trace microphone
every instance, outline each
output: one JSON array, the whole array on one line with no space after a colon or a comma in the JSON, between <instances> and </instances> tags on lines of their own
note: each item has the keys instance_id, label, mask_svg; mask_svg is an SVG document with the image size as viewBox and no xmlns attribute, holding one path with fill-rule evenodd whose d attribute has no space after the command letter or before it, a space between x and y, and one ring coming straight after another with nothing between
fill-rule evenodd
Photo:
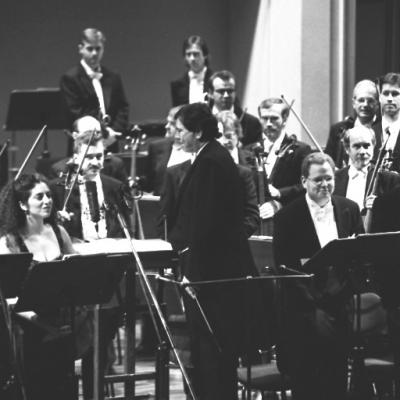
<instances>
[{"instance_id":1,"label":"microphone","mask_svg":"<svg viewBox=\"0 0 400 400\"><path fill-rule=\"evenodd\" d=\"M100 210L99 206L97 190L97 186L95 181L86 181L85 183L88 202L91 219L96 225L96 228L100 218Z\"/></svg>"}]
</instances>

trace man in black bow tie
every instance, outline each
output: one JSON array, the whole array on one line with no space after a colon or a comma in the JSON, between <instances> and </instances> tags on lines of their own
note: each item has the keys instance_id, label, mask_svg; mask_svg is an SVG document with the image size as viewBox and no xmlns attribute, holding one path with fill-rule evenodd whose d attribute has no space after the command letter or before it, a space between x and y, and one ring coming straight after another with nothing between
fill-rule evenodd
<instances>
[{"instance_id":1,"label":"man in black bow tie","mask_svg":"<svg viewBox=\"0 0 400 400\"><path fill-rule=\"evenodd\" d=\"M86 115L90 115L103 121L109 134L109 138L105 145L111 151L118 151L118 147L116 143L117 138L125 134L128 128L128 113L129 105L125 95L121 79L118 74L101 65L101 61L103 57L104 51L105 36L102 32L94 28L87 28L82 33L81 42L78 46L79 52L81 59L79 64L68 71L61 77L60 84L60 88L66 103L68 110L68 118L71 124L79 118Z\"/></svg>"}]
</instances>

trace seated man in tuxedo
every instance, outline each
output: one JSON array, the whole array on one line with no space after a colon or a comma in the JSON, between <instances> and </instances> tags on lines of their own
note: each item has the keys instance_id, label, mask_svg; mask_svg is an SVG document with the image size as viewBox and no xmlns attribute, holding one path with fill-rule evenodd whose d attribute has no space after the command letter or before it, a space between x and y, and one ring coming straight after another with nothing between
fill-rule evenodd
<instances>
[{"instance_id":1,"label":"seated man in tuxedo","mask_svg":"<svg viewBox=\"0 0 400 400\"><path fill-rule=\"evenodd\" d=\"M104 157L103 166L101 170L102 174L112 177L124 183L128 181L128 176L122 159L114 155L110 154ZM102 128L100 122L92 116L83 116L73 123L73 131L72 136L75 137L79 136L85 132L89 132L94 130L102 133L103 137L108 135L108 131ZM52 164L49 171L39 171L42 173L49 179L53 179L58 177L65 173L68 173L69 169L74 165L74 158L65 158L53 164Z\"/></svg>"},{"instance_id":2,"label":"seated man in tuxedo","mask_svg":"<svg viewBox=\"0 0 400 400\"><path fill-rule=\"evenodd\" d=\"M68 118L71 124L81 116L90 115L103 121L108 133L108 138L104 143L110 152L118 152L118 145L115 141L128 131L128 121L129 105L125 95L121 78L118 74L101 65L104 52L105 35L95 28L87 28L82 32L81 41L78 47L81 58L79 64L69 70L60 79L60 89L66 103L68 112ZM71 152L70 145L68 156Z\"/></svg>"},{"instance_id":3,"label":"seated man in tuxedo","mask_svg":"<svg viewBox=\"0 0 400 400\"><path fill-rule=\"evenodd\" d=\"M385 171L381 171L377 179L377 191L372 194L371 182L374 166L371 162L374 153L375 143L375 134L373 130L365 126L360 125L346 131L343 138L344 147L349 157L349 165L335 172L335 178L336 181L334 194L346 197L354 201L358 204L363 215L367 209L371 209L376 196L379 196L391 191L394 187L400 184L400 175L394 172ZM366 192L369 188L369 193Z\"/></svg>"},{"instance_id":4,"label":"seated man in tuxedo","mask_svg":"<svg viewBox=\"0 0 400 400\"><path fill-rule=\"evenodd\" d=\"M51 182L51 188L56 209L61 210L60 214L64 221L64 226L73 239L91 241L108 237L113 238L124 237L123 231L118 221L116 210L119 210L128 222L129 210L124 199L129 197L122 183L101 173L104 157L104 145L101 130L83 130L80 124L84 118L77 121L78 129L74 136L74 150L73 159L75 165L79 165L89 144L78 180L73 188L68 202L63 210L64 203L67 191L67 183L63 180L58 179ZM104 359L107 360L107 350L118 328L121 313L119 307L101 310L104 344L102 350ZM93 394L93 348L82 358L82 372L84 380L83 386L85 399L90 399ZM95 135L89 145L90 138L94 131Z\"/></svg>"},{"instance_id":5,"label":"seated man in tuxedo","mask_svg":"<svg viewBox=\"0 0 400 400\"><path fill-rule=\"evenodd\" d=\"M375 134L375 143L377 143L376 148L378 152L381 145L382 133L381 119L377 117L379 106L378 91L375 83L370 80L362 80L357 83L353 90L352 104L354 112L354 116L347 117L342 121L336 123L331 126L325 150L326 153L330 155L335 162L336 168L342 168L348 164L348 154L345 149L342 139L346 130L358 126L363 126L373 129Z\"/></svg>"},{"instance_id":6,"label":"seated man in tuxedo","mask_svg":"<svg viewBox=\"0 0 400 400\"><path fill-rule=\"evenodd\" d=\"M285 310L278 354L278 366L290 376L293 400L332 400L345 399L347 382L347 369L349 326L347 308L352 294L344 270L327 267L315 272L312 280L298 279L286 281L283 288ZM311 153L304 160L302 166L302 184L307 192L278 211L274 218L273 251L276 265L303 271L303 262L312 257L329 242L335 239L347 237L363 232L362 220L357 204L343 197L332 195L335 184L334 172L335 166L329 155L322 153Z\"/></svg>"},{"instance_id":7,"label":"seated man in tuxedo","mask_svg":"<svg viewBox=\"0 0 400 400\"><path fill-rule=\"evenodd\" d=\"M262 162L268 183L267 188L266 201L260 205L260 217L264 220L270 219L282 205L285 205L304 192L304 189L301 183L301 164L306 155L311 152L311 148L307 144L297 140L294 134L290 136L286 133L285 127L289 114L289 107L279 98L269 98L261 102L258 109L261 123L263 130L262 140L260 144L262 151Z\"/></svg>"},{"instance_id":8,"label":"seated man in tuxedo","mask_svg":"<svg viewBox=\"0 0 400 400\"><path fill-rule=\"evenodd\" d=\"M209 79L212 74L212 72L209 66L209 50L205 41L201 36L193 35L185 39L183 43L183 56L187 70L184 75L180 78L171 82L172 107L199 102L204 102L206 93L208 92Z\"/></svg>"},{"instance_id":9,"label":"seated man in tuxedo","mask_svg":"<svg viewBox=\"0 0 400 400\"><path fill-rule=\"evenodd\" d=\"M242 136L239 138L242 145L244 146L252 144L260 140L262 131L260 123L257 118L241 109L238 104L236 94L236 83L234 75L229 71L223 70L215 73L211 76L210 80L208 96L211 109L213 114L216 115L222 111L232 111L238 118L242 127Z\"/></svg>"}]
</instances>

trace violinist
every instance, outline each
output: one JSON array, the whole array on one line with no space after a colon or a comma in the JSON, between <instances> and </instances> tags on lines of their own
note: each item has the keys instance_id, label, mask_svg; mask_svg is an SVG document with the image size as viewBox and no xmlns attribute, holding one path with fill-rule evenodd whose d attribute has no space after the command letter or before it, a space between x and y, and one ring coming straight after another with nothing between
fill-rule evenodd
<instances>
[{"instance_id":1,"label":"violinist","mask_svg":"<svg viewBox=\"0 0 400 400\"><path fill-rule=\"evenodd\" d=\"M289 136L286 132L285 128L287 120L289 116L289 107L279 98L269 98L261 102L258 108L259 116L263 130L262 142L260 144L263 151L264 170L267 180L267 187L270 194L260 206L260 217L263 219L270 219L282 205L285 205L302 193L304 189L301 184L301 165L304 158L311 152L311 148L306 144L297 140L294 136Z\"/></svg>"},{"instance_id":2,"label":"violinist","mask_svg":"<svg viewBox=\"0 0 400 400\"><path fill-rule=\"evenodd\" d=\"M52 194L44 177L36 175L21 175L16 181L8 183L3 189L0 195L0 254L26 252L32 253L34 262L40 262L60 259L65 254L74 253L70 237L64 228L56 223L56 215L53 203ZM33 321L28 320L24 323L23 348L24 366L23 370L25 387L28 399L42 399L46 400L59 399L70 400L73 396L73 378L70 374L73 350L71 335L53 335L52 340L47 340L48 334L46 330L38 328ZM58 327L63 325L59 310L47 310L42 313L38 311L37 320L44 319L47 325Z\"/></svg>"},{"instance_id":3,"label":"violinist","mask_svg":"<svg viewBox=\"0 0 400 400\"><path fill-rule=\"evenodd\" d=\"M354 115L346 117L344 120L336 123L331 126L325 152L331 156L335 162L336 167L340 169L348 164L348 155L344 147L343 138L345 131L356 126L365 126L374 130L376 143L377 143L375 155L377 155L381 144L382 130L379 114L379 104L377 87L373 81L365 79L358 82L355 86L353 90L352 104Z\"/></svg>"},{"instance_id":4,"label":"violinist","mask_svg":"<svg viewBox=\"0 0 400 400\"><path fill-rule=\"evenodd\" d=\"M125 200L130 201L126 197L126 191L123 184L119 181L101 173L104 159L104 147L103 140L100 130L92 129L87 130L87 116L76 121L77 131L74 136L74 150L73 159L74 163L71 168L71 172L67 177L66 181L61 179L55 180L51 184L55 205L64 220L64 226L74 239L90 241L108 237L124 237L123 232L119 224L116 212L117 207L128 221L129 210ZM120 308L101 309L102 326L104 341L104 359L108 361L107 348L111 343L119 325L120 315ZM89 351L82 360L83 387L85 399L90 399L93 394L93 351ZM71 188L71 183L74 182L75 166L80 165L86 151L86 156L83 160L82 167L75 185ZM68 192L71 191L69 199L64 208L64 203ZM93 132L95 132L90 142Z\"/></svg>"},{"instance_id":5,"label":"violinist","mask_svg":"<svg viewBox=\"0 0 400 400\"><path fill-rule=\"evenodd\" d=\"M374 148L376 143L374 131L370 128L361 125L350 129L345 132L343 139L345 150L349 157L349 166L336 171L335 176L336 183L334 194L346 197L354 201L358 204L363 215L367 209L371 209L374 201L376 197L389 192L400 183L400 175L396 173L382 170L376 178L377 180L376 193L369 193L366 198L367 190L370 186L373 169L373 165L371 162L374 152Z\"/></svg>"}]
</instances>

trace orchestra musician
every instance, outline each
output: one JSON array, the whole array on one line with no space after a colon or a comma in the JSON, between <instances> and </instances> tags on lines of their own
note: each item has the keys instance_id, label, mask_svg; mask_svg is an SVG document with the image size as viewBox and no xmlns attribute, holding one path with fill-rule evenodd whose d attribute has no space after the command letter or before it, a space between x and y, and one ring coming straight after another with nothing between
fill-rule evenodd
<instances>
[{"instance_id":1,"label":"orchestra musician","mask_svg":"<svg viewBox=\"0 0 400 400\"><path fill-rule=\"evenodd\" d=\"M10 253L29 252L33 254L33 263L55 260L61 259L64 254L74 253L70 237L64 228L56 223L56 214L51 193L46 178L37 174L32 175L22 175L15 181L10 181L3 189L0 195L0 254ZM28 400L39 399L47 400L60 399L69 400L74 397L73 391L74 381L71 371L73 360L74 348L71 334L62 334L61 326L69 324L69 318L62 318L60 310L55 310L49 304L49 308L38 313L35 318L37 322L44 321L60 330L59 335L55 335L48 341L49 333L43 328L39 328L34 322L27 321L20 326L24 327L23 344L23 373L26 392ZM91 340L85 342L87 348Z\"/></svg>"},{"instance_id":2,"label":"orchestra musician","mask_svg":"<svg viewBox=\"0 0 400 400\"><path fill-rule=\"evenodd\" d=\"M261 139L261 127L260 123L256 117L248 113L239 106L236 95L236 83L234 75L229 71L223 70L214 73L210 79L209 90L208 94L209 102L212 112L215 115L222 111L232 111L238 118L242 127L242 135L240 139L241 144L244 146L252 144Z\"/></svg>"},{"instance_id":3,"label":"orchestra musician","mask_svg":"<svg viewBox=\"0 0 400 400\"><path fill-rule=\"evenodd\" d=\"M85 115L90 115L103 121L108 133L108 137L105 146L112 152L118 152L118 145L115 141L127 132L128 126L129 105L125 95L121 78L118 74L101 65L104 52L105 35L96 28L86 28L81 35L81 41L78 46L81 62L66 72L60 79L60 88L68 109L68 116L71 126L74 121ZM70 147L68 155L73 151Z\"/></svg>"},{"instance_id":4,"label":"orchestra musician","mask_svg":"<svg viewBox=\"0 0 400 400\"><path fill-rule=\"evenodd\" d=\"M353 89L352 105L354 113L353 117L347 117L342 121L336 123L331 126L325 150L326 153L330 155L335 162L336 167L340 169L348 164L348 154L345 149L343 142L343 137L346 130L358 126L364 126L373 129L375 134L376 150L373 156L376 156L382 142L382 131L381 120L379 112L379 106L378 91L375 83L367 79L358 82Z\"/></svg>"},{"instance_id":5,"label":"orchestra musician","mask_svg":"<svg viewBox=\"0 0 400 400\"><path fill-rule=\"evenodd\" d=\"M182 51L186 67L188 69L182 77L170 83L172 100L172 106L175 107L181 105L190 104L196 102L201 102L205 101L205 95L208 91L209 79L212 74L212 72L209 66L209 49L204 39L197 35L192 35L185 39L183 43L183 47Z\"/></svg>"},{"instance_id":6,"label":"orchestra musician","mask_svg":"<svg viewBox=\"0 0 400 400\"><path fill-rule=\"evenodd\" d=\"M376 197L391 191L394 187L400 184L400 175L396 173L388 171L381 171L378 177L376 192L372 194L371 192L366 199L367 190L370 186L373 169L373 165L371 162L374 152L375 144L375 134L372 129L362 125L359 125L346 131L343 137L343 141L345 150L349 157L349 166L343 168L335 172L335 187L334 194L346 197L356 202L363 215L366 209L372 209L373 203Z\"/></svg>"},{"instance_id":7,"label":"orchestra musician","mask_svg":"<svg viewBox=\"0 0 400 400\"><path fill-rule=\"evenodd\" d=\"M347 306L351 296L347 281L342 271L327 267L322 271L318 271L312 281L302 279L285 282L284 297L285 310L278 354L278 366L290 376L293 400L337 400L346 398L348 342L349 328ZM339 238L347 237L363 232L363 225L357 204L343 197L332 195L335 184L334 172L335 164L329 155L317 152L309 154L304 160L302 166L302 183L307 193L293 201L275 214L274 221L273 252L276 264L302 271L302 264L330 241Z\"/></svg>"},{"instance_id":8,"label":"orchestra musician","mask_svg":"<svg viewBox=\"0 0 400 400\"><path fill-rule=\"evenodd\" d=\"M110 237L124 237L123 231L118 221L115 207L118 208L128 222L129 211L126 201L130 201L130 197L123 184L119 181L101 173L104 157L104 146L101 131L92 128L87 130L87 120L85 116L76 122L77 130L74 140L73 164L70 179L58 179L51 182L51 189L53 193L55 206L63 220L65 228L73 238L89 241ZM111 344L119 325L121 311L119 307L101 309L102 329L102 334L104 338L104 359L109 361L107 349ZM93 397L93 349L91 348L84 356L82 360L83 388L85 400ZM64 203L68 189L68 183L73 182L74 167L80 164L94 130L95 134L88 148L77 183L71 190L70 198L64 209ZM110 365L105 366L108 370Z\"/></svg>"},{"instance_id":9,"label":"orchestra musician","mask_svg":"<svg viewBox=\"0 0 400 400\"><path fill-rule=\"evenodd\" d=\"M379 79L380 96L379 97L381 107L382 121L383 143L386 140L389 132L389 138L386 144L385 150L388 152L387 156L392 159L391 170L398 172L400 172L400 103L400 74L391 72Z\"/></svg>"},{"instance_id":10,"label":"orchestra musician","mask_svg":"<svg viewBox=\"0 0 400 400\"><path fill-rule=\"evenodd\" d=\"M251 255L244 227L243 187L241 183L238 170L228 151L215 140L219 135L216 119L205 104L196 103L182 107L177 116L177 128L181 135L184 149L195 154L195 159L186 174L180 187L176 209L177 213L171 224L169 239L174 249L181 253L184 281L218 280L257 274ZM200 399L237 399L237 383L236 370L244 324L244 304L241 296L243 288L230 285L210 285L212 286L189 288L185 294L186 314L189 325L192 363L194 367L193 387ZM213 330L221 351L217 347L210 334L207 330L193 299L195 292Z\"/></svg>"},{"instance_id":11,"label":"orchestra musician","mask_svg":"<svg viewBox=\"0 0 400 400\"><path fill-rule=\"evenodd\" d=\"M264 168L268 184L268 188L270 196L264 203L260 205L260 217L264 220L270 219L282 205L286 205L304 191L301 181L301 164L306 155L311 152L311 148L306 144L287 134L285 128L290 111L288 106L279 98L268 98L261 102L258 108L259 115L263 131L262 141L260 145L263 150L265 161Z\"/></svg>"}]
</instances>

